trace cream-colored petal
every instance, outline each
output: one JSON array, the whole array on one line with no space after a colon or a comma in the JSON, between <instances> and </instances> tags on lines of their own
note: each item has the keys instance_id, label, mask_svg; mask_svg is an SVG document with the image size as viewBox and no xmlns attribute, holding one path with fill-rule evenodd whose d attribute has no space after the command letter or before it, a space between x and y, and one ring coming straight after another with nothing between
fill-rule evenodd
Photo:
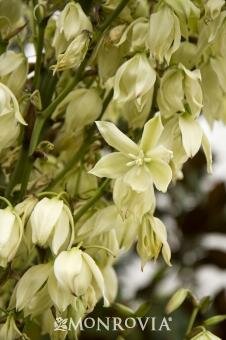
<instances>
[{"instance_id":1,"label":"cream-colored petal","mask_svg":"<svg viewBox=\"0 0 226 340\"><path fill-rule=\"evenodd\" d=\"M157 236L157 238L161 241L162 245L162 254L165 261L170 267L171 265L170 261L171 257L171 251L167 241L167 235L166 228L162 221L159 219L154 217L153 220L152 227L154 231Z\"/></svg>"},{"instance_id":2,"label":"cream-colored petal","mask_svg":"<svg viewBox=\"0 0 226 340\"><path fill-rule=\"evenodd\" d=\"M119 151L126 154L130 153L134 154L135 153L136 154L138 150L138 146L128 137L117 128L113 123L104 121L97 121L96 124L99 130L99 131L107 143L114 148Z\"/></svg>"},{"instance_id":3,"label":"cream-colored petal","mask_svg":"<svg viewBox=\"0 0 226 340\"><path fill-rule=\"evenodd\" d=\"M103 276L99 268L96 264L94 260L87 254L84 251L82 255L84 260L85 260L89 267L92 273L97 285L101 292L104 299L104 305L105 307L109 306L109 302L106 296L105 289L105 285Z\"/></svg>"},{"instance_id":4,"label":"cream-colored petal","mask_svg":"<svg viewBox=\"0 0 226 340\"><path fill-rule=\"evenodd\" d=\"M92 279L92 272L90 269L90 268L86 262L86 261L83 260L81 270L79 274L74 278L73 285L73 290L76 296L81 296L85 294L87 290L91 283Z\"/></svg>"},{"instance_id":5,"label":"cream-colored petal","mask_svg":"<svg viewBox=\"0 0 226 340\"><path fill-rule=\"evenodd\" d=\"M188 157L193 157L198 151L201 145L202 140L203 132L198 122L191 116L187 114L186 115L180 116L179 119L179 124L182 136L182 143Z\"/></svg>"},{"instance_id":6,"label":"cream-colored petal","mask_svg":"<svg viewBox=\"0 0 226 340\"><path fill-rule=\"evenodd\" d=\"M207 164L207 169L208 173L212 173L212 154L211 145L208 138L205 134L206 133L203 133L202 138L202 145L204 153L206 158Z\"/></svg>"},{"instance_id":7,"label":"cream-colored petal","mask_svg":"<svg viewBox=\"0 0 226 340\"><path fill-rule=\"evenodd\" d=\"M131 168L124 176L124 182L130 186L133 190L139 193L139 192L143 192L148 189L152 182L151 176L146 166L137 166L135 165L131 167Z\"/></svg>"},{"instance_id":8,"label":"cream-colored petal","mask_svg":"<svg viewBox=\"0 0 226 340\"><path fill-rule=\"evenodd\" d=\"M157 160L152 160L148 165L149 170L151 174L153 181L157 189L163 192L166 192L169 184L172 179L172 171L169 165L165 162L161 160L155 159Z\"/></svg>"},{"instance_id":9,"label":"cream-colored petal","mask_svg":"<svg viewBox=\"0 0 226 340\"><path fill-rule=\"evenodd\" d=\"M6 244L10 239L12 233L15 220L15 216L10 210L6 209L0 209L0 222L1 220L0 227L0 254L1 252L1 248L6 245Z\"/></svg>"},{"instance_id":10,"label":"cream-colored petal","mask_svg":"<svg viewBox=\"0 0 226 340\"><path fill-rule=\"evenodd\" d=\"M162 125L160 113L157 113L154 118L151 119L145 124L141 140L140 148L141 146L141 148L144 152L145 153L149 152L157 143L162 133L163 129L163 125Z\"/></svg>"},{"instance_id":11,"label":"cream-colored petal","mask_svg":"<svg viewBox=\"0 0 226 340\"><path fill-rule=\"evenodd\" d=\"M32 241L36 244L43 246L47 241L62 211L63 207L63 201L55 198L50 199L45 197L40 201L36 205L31 215L30 219L32 230Z\"/></svg>"},{"instance_id":12,"label":"cream-colored petal","mask_svg":"<svg viewBox=\"0 0 226 340\"><path fill-rule=\"evenodd\" d=\"M57 279L61 286L70 291L73 292L74 286L74 280L76 276L80 273L82 266L82 262L81 251L77 248L72 248L72 249L68 251L64 251L59 254L55 260L54 265L54 273Z\"/></svg>"},{"instance_id":13,"label":"cream-colored petal","mask_svg":"<svg viewBox=\"0 0 226 340\"><path fill-rule=\"evenodd\" d=\"M69 306L72 301L72 294L70 293L61 286L58 282L54 274L54 272L52 272L49 277L48 282L47 281L49 295L53 302L61 312L64 312L68 306Z\"/></svg>"},{"instance_id":14,"label":"cream-colored petal","mask_svg":"<svg viewBox=\"0 0 226 340\"><path fill-rule=\"evenodd\" d=\"M102 157L96 164L93 169L92 169L88 172L98 177L117 178L123 175L128 170L128 166L126 164L131 160L120 152L115 152L110 154L109 154Z\"/></svg>"},{"instance_id":15,"label":"cream-colored petal","mask_svg":"<svg viewBox=\"0 0 226 340\"><path fill-rule=\"evenodd\" d=\"M33 266L27 270L20 280L19 280L18 284L16 288L16 309L20 311L21 310L27 305L29 304L29 302L34 295L42 286L47 280L50 273L51 267L51 263L46 263L48 264L41 264Z\"/></svg>"},{"instance_id":16,"label":"cream-colored petal","mask_svg":"<svg viewBox=\"0 0 226 340\"><path fill-rule=\"evenodd\" d=\"M54 228L53 234L52 247L51 245L52 250L55 255L57 254L60 248L64 243L68 237L70 232L70 227L68 215L64 209L62 209L61 213Z\"/></svg>"}]
</instances>

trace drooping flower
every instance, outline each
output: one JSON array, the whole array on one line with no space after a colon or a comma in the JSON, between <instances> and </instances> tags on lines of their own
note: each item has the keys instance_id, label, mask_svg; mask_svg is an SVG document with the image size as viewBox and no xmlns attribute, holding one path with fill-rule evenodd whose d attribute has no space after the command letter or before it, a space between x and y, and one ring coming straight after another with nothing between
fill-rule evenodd
<instances>
[{"instance_id":1,"label":"drooping flower","mask_svg":"<svg viewBox=\"0 0 226 340\"><path fill-rule=\"evenodd\" d=\"M83 31L72 41L66 49L64 53L58 55L57 59L57 63L51 67L53 69L53 73L70 69L79 67L85 56L87 52L90 40L89 33L90 32L84 31Z\"/></svg>"},{"instance_id":2,"label":"drooping flower","mask_svg":"<svg viewBox=\"0 0 226 340\"><path fill-rule=\"evenodd\" d=\"M43 247L50 246L54 254L57 254L60 250L70 248L72 244L74 237L74 227L73 218L70 210L64 202L65 201L55 198L50 199L45 197L37 203L32 212L29 222L31 226L32 234L32 241L33 243Z\"/></svg>"},{"instance_id":3,"label":"drooping flower","mask_svg":"<svg viewBox=\"0 0 226 340\"><path fill-rule=\"evenodd\" d=\"M124 31L119 40L114 46L121 47L129 53L140 52L144 52L146 49L146 44L148 29L148 20L145 18L141 17L133 21L132 22Z\"/></svg>"},{"instance_id":4,"label":"drooping flower","mask_svg":"<svg viewBox=\"0 0 226 340\"><path fill-rule=\"evenodd\" d=\"M172 178L172 172L170 167L168 164L172 156L172 152L161 145L158 144L159 139L164 129L162 124L160 115L157 114L145 124L142 137L139 145L135 144L132 140L121 132L113 123L101 121L97 122L98 129L108 144L120 152L115 152L102 157L90 172L91 173L99 177L106 177L115 179L122 177L125 183L127 183L134 191L143 192L148 189L150 185L154 184L158 190L165 192Z\"/></svg>"},{"instance_id":5,"label":"drooping flower","mask_svg":"<svg viewBox=\"0 0 226 340\"><path fill-rule=\"evenodd\" d=\"M115 76L114 81L114 95L113 99L121 103L126 103L134 100L139 111L141 111L145 104L147 99L145 96L153 87L155 83L156 78L156 74L149 61L145 54L137 54L120 66Z\"/></svg>"},{"instance_id":6,"label":"drooping flower","mask_svg":"<svg viewBox=\"0 0 226 340\"><path fill-rule=\"evenodd\" d=\"M180 25L179 20L171 8L167 6L163 6L155 13L151 14L149 26L149 32L147 40L147 44L152 55L159 63L163 63L164 59L169 64L172 54L179 48L181 39ZM161 25L158 24L161 22Z\"/></svg>"},{"instance_id":7,"label":"drooping flower","mask_svg":"<svg viewBox=\"0 0 226 340\"><path fill-rule=\"evenodd\" d=\"M143 268L147 261L152 259L156 260L158 257L160 252L162 252L162 255L166 263L171 266L170 262L171 254L170 248L167 241L167 234L165 226L161 220L149 214L148 214L143 217L143 220L139 228L138 234L137 251L140 257L141 257L142 267Z\"/></svg>"},{"instance_id":8,"label":"drooping flower","mask_svg":"<svg viewBox=\"0 0 226 340\"><path fill-rule=\"evenodd\" d=\"M5 267L15 256L22 239L23 233L23 225L21 220L14 209L9 207L5 209L0 209L0 266Z\"/></svg>"},{"instance_id":9,"label":"drooping flower","mask_svg":"<svg viewBox=\"0 0 226 340\"><path fill-rule=\"evenodd\" d=\"M57 280L62 287L73 294L79 297L85 294L90 286L94 285L104 298L104 303L107 307L108 301L105 294L105 285L104 281L103 276L99 268L93 259L86 253L78 248L75 247L70 250L61 252L57 257L54 263L54 272Z\"/></svg>"},{"instance_id":10,"label":"drooping flower","mask_svg":"<svg viewBox=\"0 0 226 340\"><path fill-rule=\"evenodd\" d=\"M182 143L188 157L193 157L198 151L202 145L207 156L210 170L211 159L210 158L210 146L207 138L204 133L202 128L199 123L198 120L203 104L203 96L201 84L201 75L199 70L190 71L181 64L176 68L168 69L164 74L161 81L157 99L161 113L167 118L177 116L182 138Z\"/></svg>"},{"instance_id":11,"label":"drooping flower","mask_svg":"<svg viewBox=\"0 0 226 340\"><path fill-rule=\"evenodd\" d=\"M22 90L26 80L28 71L28 65L27 61L25 57L22 53L17 53L13 51L6 51L5 53L1 54L0 59L0 81L6 85L16 96L20 94L21 90Z\"/></svg>"},{"instance_id":12,"label":"drooping flower","mask_svg":"<svg viewBox=\"0 0 226 340\"><path fill-rule=\"evenodd\" d=\"M20 311L28 306L29 306L32 301L42 290L44 285L47 281L51 271L52 266L49 262L44 264L40 264L33 266L27 270L23 276L21 278L15 288L15 302L16 308L19 312Z\"/></svg>"},{"instance_id":13,"label":"drooping flower","mask_svg":"<svg viewBox=\"0 0 226 340\"><path fill-rule=\"evenodd\" d=\"M88 17L86 16L79 3L69 2L64 8L59 17L57 21L57 28L53 40L53 46L56 52L56 56L65 52L65 51L72 41L77 37L84 31L92 32L92 25Z\"/></svg>"}]
</instances>

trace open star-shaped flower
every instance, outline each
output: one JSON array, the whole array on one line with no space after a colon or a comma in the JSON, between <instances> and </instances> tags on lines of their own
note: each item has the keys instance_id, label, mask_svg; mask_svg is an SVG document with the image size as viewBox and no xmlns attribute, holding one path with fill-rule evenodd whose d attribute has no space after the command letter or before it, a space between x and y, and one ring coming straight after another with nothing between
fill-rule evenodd
<instances>
[{"instance_id":1,"label":"open star-shaped flower","mask_svg":"<svg viewBox=\"0 0 226 340\"><path fill-rule=\"evenodd\" d=\"M99 177L117 178L122 177L125 183L131 186L132 189L138 192L142 192L146 190L150 187L150 184L154 184L158 190L165 192L172 178L172 172L169 163L173 153L158 142L164 129L162 124L160 114L156 114L154 118L150 119L145 125L140 143L138 145L125 135L112 123L104 121L100 121L96 122L98 128L101 134L107 143L118 151L106 155L101 158L90 172L91 173Z\"/></svg>"}]
</instances>

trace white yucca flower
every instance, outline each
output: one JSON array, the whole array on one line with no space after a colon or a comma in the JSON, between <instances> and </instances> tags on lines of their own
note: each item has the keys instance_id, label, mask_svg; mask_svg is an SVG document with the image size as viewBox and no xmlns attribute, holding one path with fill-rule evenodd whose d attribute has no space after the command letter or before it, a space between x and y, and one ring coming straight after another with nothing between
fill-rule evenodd
<instances>
[{"instance_id":1,"label":"white yucca flower","mask_svg":"<svg viewBox=\"0 0 226 340\"><path fill-rule=\"evenodd\" d=\"M109 303L106 297L105 289L105 285L104 281L103 276L99 268L93 259L86 253L78 248L75 247L70 250L61 252L57 257L54 263L54 272L57 280L62 287L73 294L79 297L85 294L90 286L94 285L94 287L97 287L97 291L103 296L105 306L108 306Z\"/></svg>"},{"instance_id":2,"label":"white yucca flower","mask_svg":"<svg viewBox=\"0 0 226 340\"><path fill-rule=\"evenodd\" d=\"M28 67L27 59L25 57L22 53L17 53L13 51L6 51L5 53L1 54L0 59L0 81L6 85L11 89L15 95L19 95L21 92L27 79Z\"/></svg>"},{"instance_id":3,"label":"white yucca flower","mask_svg":"<svg viewBox=\"0 0 226 340\"><path fill-rule=\"evenodd\" d=\"M5 209L0 209L0 266L5 267L15 256L22 239L23 233L23 226L22 222L20 218L15 211L10 206Z\"/></svg>"},{"instance_id":4,"label":"white yucca flower","mask_svg":"<svg viewBox=\"0 0 226 340\"><path fill-rule=\"evenodd\" d=\"M138 236L137 249L138 254L141 258L142 268L143 268L147 261L152 259L156 260L158 257L160 252L162 252L162 255L166 263L171 266L170 260L171 256L171 251L169 245L167 241L167 234L165 226L161 220L149 214L148 214L143 217L143 220L139 228Z\"/></svg>"},{"instance_id":5,"label":"white yucca flower","mask_svg":"<svg viewBox=\"0 0 226 340\"><path fill-rule=\"evenodd\" d=\"M91 173L99 177L106 177L115 179L121 177L125 183L129 185L135 192L145 192L150 186L154 184L158 190L165 192L172 178L172 172L168 163L172 157L172 152L159 143L159 140L164 129L161 120L160 114L156 114L154 118L151 119L145 124L142 136L139 145L135 144L132 140L121 132L113 123L101 121L97 122L97 126L101 134L109 145L120 151L105 155L101 158L90 172Z\"/></svg>"},{"instance_id":6,"label":"white yucca flower","mask_svg":"<svg viewBox=\"0 0 226 340\"><path fill-rule=\"evenodd\" d=\"M159 63L163 63L165 59L168 64L169 64L172 54L179 48L181 40L181 36L180 25L179 20L171 8L167 6L163 6L165 7L160 8L157 12L152 14L150 18L149 29L149 33L147 39L147 45L150 51L153 56ZM161 25L158 24L161 22Z\"/></svg>"},{"instance_id":7,"label":"white yucca flower","mask_svg":"<svg viewBox=\"0 0 226 340\"><path fill-rule=\"evenodd\" d=\"M82 9L79 3L69 2L64 8L59 17L57 21L57 28L53 40L52 44L56 52L56 57L60 54L65 52L70 43L80 34L84 31L92 32L92 25L89 19L85 14Z\"/></svg>"},{"instance_id":8,"label":"white yucca flower","mask_svg":"<svg viewBox=\"0 0 226 340\"><path fill-rule=\"evenodd\" d=\"M83 31L71 42L67 48L64 53L58 55L57 59L57 63L51 67L53 69L53 73L57 72L58 71L63 71L68 69L75 68L79 67L85 56L88 49L89 43L90 41L89 32L85 31Z\"/></svg>"},{"instance_id":9,"label":"white yucca flower","mask_svg":"<svg viewBox=\"0 0 226 340\"><path fill-rule=\"evenodd\" d=\"M145 104L147 99L145 96L154 86L156 78L156 74L149 61L145 54L137 54L119 67L115 76L114 81L114 100L120 103L124 103L129 102L134 100L138 109L138 110L142 110Z\"/></svg>"},{"instance_id":10,"label":"white yucca flower","mask_svg":"<svg viewBox=\"0 0 226 340\"><path fill-rule=\"evenodd\" d=\"M42 247L50 246L53 253L56 254L61 250L65 249L70 248L74 239L74 224L72 215L69 208L64 202L65 201L55 198L50 199L45 197L40 201L36 204L31 214L29 222L31 227L32 233L32 242Z\"/></svg>"}]
</instances>

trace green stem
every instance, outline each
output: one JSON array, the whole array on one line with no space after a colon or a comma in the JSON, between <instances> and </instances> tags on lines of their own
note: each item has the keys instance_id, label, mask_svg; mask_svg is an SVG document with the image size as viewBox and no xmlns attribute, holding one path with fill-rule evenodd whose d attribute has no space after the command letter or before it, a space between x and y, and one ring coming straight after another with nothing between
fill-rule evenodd
<instances>
[{"instance_id":1,"label":"green stem","mask_svg":"<svg viewBox=\"0 0 226 340\"><path fill-rule=\"evenodd\" d=\"M18 162L17 162L12 175L6 189L5 196L8 198L10 198L10 194L12 190L16 184L18 179L18 176L21 176L25 162L26 162L27 154L26 150L22 147L20 151L20 154Z\"/></svg>"},{"instance_id":2,"label":"green stem","mask_svg":"<svg viewBox=\"0 0 226 340\"><path fill-rule=\"evenodd\" d=\"M46 20L43 20L38 26L38 37L37 41L36 58L35 69L34 82L34 86L37 90L39 87L40 83L40 79L42 60L42 53L44 41L44 35L46 24Z\"/></svg>"},{"instance_id":3,"label":"green stem","mask_svg":"<svg viewBox=\"0 0 226 340\"><path fill-rule=\"evenodd\" d=\"M74 221L75 223L85 214L87 210L95 204L102 196L104 192L106 187L108 184L110 180L108 179L106 179L102 184L99 189L98 189L96 193L92 198L88 200L84 206L78 210L74 217Z\"/></svg>"},{"instance_id":4,"label":"green stem","mask_svg":"<svg viewBox=\"0 0 226 340\"><path fill-rule=\"evenodd\" d=\"M186 333L186 336L190 333L192 329L198 313L199 311L199 306L196 306L193 310L193 311L190 318Z\"/></svg>"}]
</instances>

